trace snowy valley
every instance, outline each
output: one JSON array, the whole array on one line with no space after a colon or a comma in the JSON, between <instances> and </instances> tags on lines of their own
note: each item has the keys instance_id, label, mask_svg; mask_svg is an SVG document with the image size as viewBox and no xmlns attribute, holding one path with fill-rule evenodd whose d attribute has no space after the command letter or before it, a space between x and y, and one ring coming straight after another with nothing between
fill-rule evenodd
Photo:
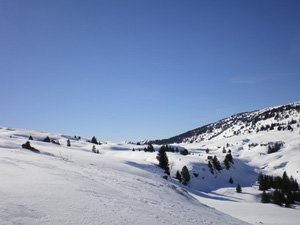
<instances>
[{"instance_id":1,"label":"snowy valley","mask_svg":"<svg viewBox=\"0 0 300 225\"><path fill-rule=\"evenodd\" d=\"M299 225L300 217L300 206L293 203L289 209L271 203L265 204L261 203L261 192L257 179L260 173L276 176L281 176L285 172L299 182L300 178L300 102L247 113L241 113L219 121L168 139L133 143L115 143L59 134L2 127L0 131L0 176L1 180L0 191L0 224L136 224L280 224ZM171 176L166 175L158 165L157 154L162 145L167 145L174 150L166 152ZM176 177L176 172L181 171L184 166L189 170L190 179L185 186ZM208 165L215 156L220 163L220 170ZM232 156L232 163L226 168L224 159L229 152ZM149 145L154 147L154 152L144 151ZM238 183L241 187L241 193L235 192ZM29 140L31 150L23 146ZM186 149L188 154L180 154ZM273 149L277 143L279 149Z\"/></svg>"}]
</instances>

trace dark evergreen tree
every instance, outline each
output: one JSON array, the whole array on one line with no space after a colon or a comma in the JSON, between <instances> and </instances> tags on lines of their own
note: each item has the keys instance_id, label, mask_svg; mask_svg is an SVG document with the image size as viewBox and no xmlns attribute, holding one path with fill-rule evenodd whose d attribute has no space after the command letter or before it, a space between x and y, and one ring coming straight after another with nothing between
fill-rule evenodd
<instances>
[{"instance_id":1,"label":"dark evergreen tree","mask_svg":"<svg viewBox=\"0 0 300 225\"><path fill-rule=\"evenodd\" d=\"M148 148L144 148L144 151L147 152L155 152L155 150L152 144L150 142L147 147Z\"/></svg>"},{"instance_id":2,"label":"dark evergreen tree","mask_svg":"<svg viewBox=\"0 0 300 225\"><path fill-rule=\"evenodd\" d=\"M218 171L222 170L221 164L220 163L216 156L215 155L212 161L212 162L214 169L216 169Z\"/></svg>"},{"instance_id":3,"label":"dark evergreen tree","mask_svg":"<svg viewBox=\"0 0 300 225\"><path fill-rule=\"evenodd\" d=\"M69 139L67 141L67 146L70 147L71 145L71 143Z\"/></svg>"},{"instance_id":4,"label":"dark evergreen tree","mask_svg":"<svg viewBox=\"0 0 300 225\"><path fill-rule=\"evenodd\" d=\"M180 154L185 156L186 155L190 154L189 153L187 149L184 149L180 151Z\"/></svg>"},{"instance_id":5,"label":"dark evergreen tree","mask_svg":"<svg viewBox=\"0 0 300 225\"><path fill-rule=\"evenodd\" d=\"M22 144L22 148L30 150L34 152L38 153L41 152L37 149L31 146L30 142L28 141L24 144Z\"/></svg>"},{"instance_id":6,"label":"dark evergreen tree","mask_svg":"<svg viewBox=\"0 0 300 225\"><path fill-rule=\"evenodd\" d=\"M181 174L182 180L182 184L187 185L190 180L190 175L188 170L186 166L185 165L182 169Z\"/></svg>"},{"instance_id":7,"label":"dark evergreen tree","mask_svg":"<svg viewBox=\"0 0 300 225\"><path fill-rule=\"evenodd\" d=\"M43 142L47 142L50 143L51 141L48 135L43 141Z\"/></svg>"},{"instance_id":8,"label":"dark evergreen tree","mask_svg":"<svg viewBox=\"0 0 300 225\"><path fill-rule=\"evenodd\" d=\"M166 153L166 149L165 146L162 146L159 150L157 156L158 157L156 157L159 162L159 167L163 169L164 170L166 174L170 175L170 172L168 158Z\"/></svg>"},{"instance_id":9,"label":"dark evergreen tree","mask_svg":"<svg viewBox=\"0 0 300 225\"><path fill-rule=\"evenodd\" d=\"M179 180L181 182L182 182L182 178L180 172L177 170L175 178Z\"/></svg>"},{"instance_id":10,"label":"dark evergreen tree","mask_svg":"<svg viewBox=\"0 0 300 225\"><path fill-rule=\"evenodd\" d=\"M91 140L91 143L98 145L99 144L97 139L94 135Z\"/></svg>"},{"instance_id":11,"label":"dark evergreen tree","mask_svg":"<svg viewBox=\"0 0 300 225\"><path fill-rule=\"evenodd\" d=\"M286 207L290 208L292 203L293 205L295 202L294 196L292 192L290 191L289 191L286 196L285 203L285 207Z\"/></svg>"},{"instance_id":12,"label":"dark evergreen tree","mask_svg":"<svg viewBox=\"0 0 300 225\"><path fill-rule=\"evenodd\" d=\"M92 149L92 153L93 152L97 154L99 154L99 150L97 149L96 149L95 145L93 145Z\"/></svg>"},{"instance_id":13,"label":"dark evergreen tree","mask_svg":"<svg viewBox=\"0 0 300 225\"><path fill-rule=\"evenodd\" d=\"M29 136L29 140L33 140L33 137L31 136Z\"/></svg>"},{"instance_id":14,"label":"dark evergreen tree","mask_svg":"<svg viewBox=\"0 0 300 225\"><path fill-rule=\"evenodd\" d=\"M269 189L270 188L269 181L268 177L260 173L258 177L259 189L260 190L264 191Z\"/></svg>"},{"instance_id":15,"label":"dark evergreen tree","mask_svg":"<svg viewBox=\"0 0 300 225\"><path fill-rule=\"evenodd\" d=\"M230 184L233 184L233 180L231 176L228 181Z\"/></svg>"},{"instance_id":16,"label":"dark evergreen tree","mask_svg":"<svg viewBox=\"0 0 300 225\"><path fill-rule=\"evenodd\" d=\"M241 184L237 184L236 188L236 192L239 193L243 192L242 191L242 189L240 185Z\"/></svg>"},{"instance_id":17,"label":"dark evergreen tree","mask_svg":"<svg viewBox=\"0 0 300 225\"><path fill-rule=\"evenodd\" d=\"M277 189L273 192L273 194L272 199L274 204L276 204L280 206L282 206L283 201L284 199L281 192Z\"/></svg>"},{"instance_id":18,"label":"dark evergreen tree","mask_svg":"<svg viewBox=\"0 0 300 225\"><path fill-rule=\"evenodd\" d=\"M270 203L270 197L264 190L261 196L261 202L264 203Z\"/></svg>"},{"instance_id":19,"label":"dark evergreen tree","mask_svg":"<svg viewBox=\"0 0 300 225\"><path fill-rule=\"evenodd\" d=\"M291 191L291 185L289 177L288 177L286 172L284 171L283 175L282 176L282 180L281 189L283 193L287 193L290 189Z\"/></svg>"},{"instance_id":20,"label":"dark evergreen tree","mask_svg":"<svg viewBox=\"0 0 300 225\"><path fill-rule=\"evenodd\" d=\"M210 169L210 171L213 175L214 172L212 164L210 160L208 162L208 166Z\"/></svg>"}]
</instances>

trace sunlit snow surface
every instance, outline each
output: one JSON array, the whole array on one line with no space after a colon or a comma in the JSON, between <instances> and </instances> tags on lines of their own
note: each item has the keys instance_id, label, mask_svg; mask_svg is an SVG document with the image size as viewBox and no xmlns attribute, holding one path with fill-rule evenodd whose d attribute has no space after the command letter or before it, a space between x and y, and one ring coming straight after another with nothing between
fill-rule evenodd
<instances>
[{"instance_id":1,"label":"sunlit snow surface","mask_svg":"<svg viewBox=\"0 0 300 225\"><path fill-rule=\"evenodd\" d=\"M280 175L285 171L299 181L300 149L300 139L299 130L279 132L275 131L235 136L229 138L212 140L195 144L173 145L179 148L185 147L192 153L187 156L183 156L178 153L168 153L171 171L171 177L185 165L189 168L191 175L191 181L187 187L182 185L174 178L162 179L164 174L157 166L156 153L147 153L138 150L145 147L122 143L106 143L96 146L101 154L92 153L92 144L87 142L84 138L78 141L64 135L54 134L16 129L0 128L0 224L140 224L246 224L246 222L253 224L299 224L300 218L300 209L288 209L269 204L261 204L256 182L258 172L262 171L269 174ZM207 156L217 156L222 163L225 155L221 149L228 144L235 162L230 170L224 169L220 172L211 174L207 165ZM272 154L266 154L266 147L260 144L278 140L285 141L284 149ZM21 148L31 134L34 139L30 144L41 151L38 154ZM47 136L59 141L61 145L40 141ZM237 183L241 184L244 193L238 194L234 191ZM249 149L248 144L256 142L260 145ZM67 138L71 139L71 147L67 147ZM230 177L234 179L234 184L227 183ZM204 152L206 148L210 149L209 153Z\"/></svg>"}]
</instances>

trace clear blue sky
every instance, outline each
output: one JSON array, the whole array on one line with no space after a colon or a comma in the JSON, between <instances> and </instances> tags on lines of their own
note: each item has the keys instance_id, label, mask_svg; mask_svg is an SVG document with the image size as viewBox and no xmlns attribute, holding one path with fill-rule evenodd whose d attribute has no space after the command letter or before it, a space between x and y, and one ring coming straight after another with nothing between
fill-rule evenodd
<instances>
[{"instance_id":1,"label":"clear blue sky","mask_svg":"<svg viewBox=\"0 0 300 225\"><path fill-rule=\"evenodd\" d=\"M300 100L299 84L300 78L300 1L296 0L207 1L193 0L186 1L166 0L103 0L93 1L63 0L35 1L0 0L0 60L1 94L0 125L4 126L57 132L88 137L95 135L100 139L117 141L166 138L237 113Z\"/></svg>"}]
</instances>

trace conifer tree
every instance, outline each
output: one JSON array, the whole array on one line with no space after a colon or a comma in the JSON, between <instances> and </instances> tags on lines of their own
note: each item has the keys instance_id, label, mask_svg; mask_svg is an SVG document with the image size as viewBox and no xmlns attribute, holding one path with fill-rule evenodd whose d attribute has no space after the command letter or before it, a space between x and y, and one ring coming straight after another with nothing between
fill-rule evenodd
<instances>
[{"instance_id":1,"label":"conifer tree","mask_svg":"<svg viewBox=\"0 0 300 225\"><path fill-rule=\"evenodd\" d=\"M270 197L264 190L261 196L261 202L264 203L270 203Z\"/></svg>"},{"instance_id":2,"label":"conifer tree","mask_svg":"<svg viewBox=\"0 0 300 225\"><path fill-rule=\"evenodd\" d=\"M164 170L166 174L170 175L169 163L168 158L166 153L166 149L165 146L162 146L159 150L157 156L158 157L156 157L159 162L159 167L163 169Z\"/></svg>"},{"instance_id":3,"label":"conifer tree","mask_svg":"<svg viewBox=\"0 0 300 225\"><path fill-rule=\"evenodd\" d=\"M44 142L49 142L49 144L51 140L50 139L48 135L43 141Z\"/></svg>"},{"instance_id":4,"label":"conifer tree","mask_svg":"<svg viewBox=\"0 0 300 225\"><path fill-rule=\"evenodd\" d=\"M91 143L98 145L99 144L97 139L94 135L91 140Z\"/></svg>"},{"instance_id":5,"label":"conifer tree","mask_svg":"<svg viewBox=\"0 0 300 225\"><path fill-rule=\"evenodd\" d=\"M241 184L237 184L236 188L236 192L239 193L243 192L242 191L242 189L240 185Z\"/></svg>"},{"instance_id":6,"label":"conifer tree","mask_svg":"<svg viewBox=\"0 0 300 225\"><path fill-rule=\"evenodd\" d=\"M182 182L182 178L180 172L177 170L175 178L179 180L181 182Z\"/></svg>"},{"instance_id":7,"label":"conifer tree","mask_svg":"<svg viewBox=\"0 0 300 225\"><path fill-rule=\"evenodd\" d=\"M182 180L182 184L187 185L190 180L190 175L188 170L186 166L185 165L182 169L181 174Z\"/></svg>"},{"instance_id":8,"label":"conifer tree","mask_svg":"<svg viewBox=\"0 0 300 225\"><path fill-rule=\"evenodd\" d=\"M67 141L67 146L70 147L71 145L71 143L69 139Z\"/></svg>"},{"instance_id":9,"label":"conifer tree","mask_svg":"<svg viewBox=\"0 0 300 225\"><path fill-rule=\"evenodd\" d=\"M224 164L226 169L228 170L230 167L232 163L233 165L233 158L231 154L232 153L229 153L225 155Z\"/></svg>"},{"instance_id":10,"label":"conifer tree","mask_svg":"<svg viewBox=\"0 0 300 225\"><path fill-rule=\"evenodd\" d=\"M220 163L216 156L215 155L212 161L213 165L213 166L215 169L219 171L222 170L221 164Z\"/></svg>"},{"instance_id":11,"label":"conifer tree","mask_svg":"<svg viewBox=\"0 0 300 225\"><path fill-rule=\"evenodd\" d=\"M148 148L144 148L144 151L147 152L155 152L155 150L152 144L150 142L147 147Z\"/></svg>"},{"instance_id":12,"label":"conifer tree","mask_svg":"<svg viewBox=\"0 0 300 225\"><path fill-rule=\"evenodd\" d=\"M272 200L273 198L273 203L278 205L282 206L283 199L282 195L280 191L276 189L273 193Z\"/></svg>"}]
</instances>

